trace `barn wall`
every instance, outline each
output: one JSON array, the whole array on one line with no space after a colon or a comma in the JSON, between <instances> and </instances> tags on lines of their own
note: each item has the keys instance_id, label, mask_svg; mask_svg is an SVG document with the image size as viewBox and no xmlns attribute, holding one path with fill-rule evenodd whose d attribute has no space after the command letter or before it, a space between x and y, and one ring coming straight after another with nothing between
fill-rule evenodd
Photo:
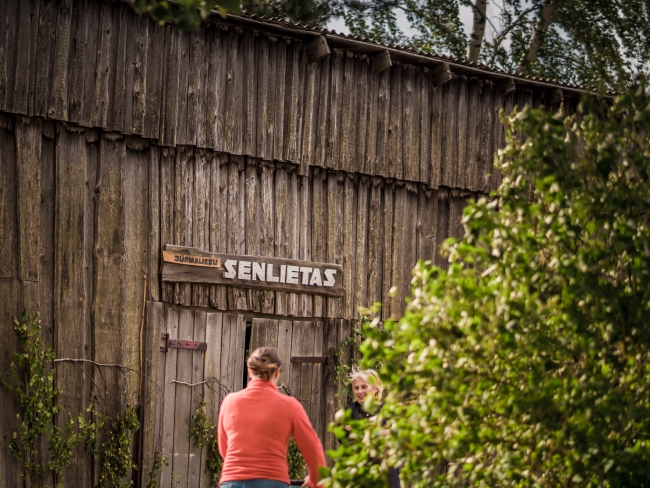
<instances>
[{"instance_id":1,"label":"barn wall","mask_svg":"<svg viewBox=\"0 0 650 488\"><path fill-rule=\"evenodd\" d=\"M199 32L181 32L170 25L160 26L145 16L137 16L127 3L91 0L15 1L3 0L0 22L7 26L0 34L0 111L42 117L158 140L160 146L194 146L239 155L298 164L300 175L307 175L311 166L422 183L430 188L447 187L486 192L498 185L498 176L493 170L492 156L505 137L497 116L500 109L544 103L545 91L520 87L506 95L492 80L455 75L451 81L435 88L429 68L397 63L378 75L371 69L368 55L332 49L332 55L312 64L307 62L305 41L238 27L218 19L204 24Z\"/></svg>"}]
</instances>

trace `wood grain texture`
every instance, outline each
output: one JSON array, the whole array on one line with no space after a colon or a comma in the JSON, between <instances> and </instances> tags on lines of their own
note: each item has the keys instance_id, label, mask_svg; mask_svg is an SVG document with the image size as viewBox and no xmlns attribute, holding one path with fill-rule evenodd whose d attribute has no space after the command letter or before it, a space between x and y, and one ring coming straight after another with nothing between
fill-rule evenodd
<instances>
[{"instance_id":1,"label":"wood grain texture","mask_svg":"<svg viewBox=\"0 0 650 488\"><path fill-rule=\"evenodd\" d=\"M160 479L161 486L171 485L173 473L173 463L174 443L175 445L174 432L176 391L176 384L170 384L170 380L176 380L177 370L177 360L179 349L171 348L164 355L164 396L162 412L162 452L167 458L172 460L168 465L161 466ZM179 329L179 322L178 311L171 307L165 307L166 312L164 321L161 330L167 333L170 340L178 339Z\"/></svg>"},{"instance_id":2,"label":"wood grain texture","mask_svg":"<svg viewBox=\"0 0 650 488\"><path fill-rule=\"evenodd\" d=\"M53 72L53 76L48 116L50 118L61 120L68 120L68 66L70 47L70 39L72 4L72 0L63 0L57 4L57 30L55 46Z\"/></svg>"}]
</instances>

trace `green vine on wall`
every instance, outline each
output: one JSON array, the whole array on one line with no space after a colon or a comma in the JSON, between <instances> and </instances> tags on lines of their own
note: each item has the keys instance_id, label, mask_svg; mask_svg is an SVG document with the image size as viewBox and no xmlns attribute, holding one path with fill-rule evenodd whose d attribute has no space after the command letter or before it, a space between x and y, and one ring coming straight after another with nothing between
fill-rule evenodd
<instances>
[{"instance_id":1,"label":"green vine on wall","mask_svg":"<svg viewBox=\"0 0 650 488\"><path fill-rule=\"evenodd\" d=\"M192 417L192 424L190 432L190 436L194 441L197 448L202 449L207 446L206 467L204 472L210 476L210 487L218 487L223 464L223 460L219 454L218 443L216 432L216 427L213 422L209 419L205 413L206 402L202 401L197 407Z\"/></svg>"},{"instance_id":2,"label":"green vine on wall","mask_svg":"<svg viewBox=\"0 0 650 488\"><path fill-rule=\"evenodd\" d=\"M140 428L136 407L127 405L125 413L117 416L108 424L106 439L102 446L100 454L101 464L98 488L127 488L133 485L132 480L124 480L132 470L137 470L137 466L132 460L132 455L133 434Z\"/></svg>"}]
</instances>

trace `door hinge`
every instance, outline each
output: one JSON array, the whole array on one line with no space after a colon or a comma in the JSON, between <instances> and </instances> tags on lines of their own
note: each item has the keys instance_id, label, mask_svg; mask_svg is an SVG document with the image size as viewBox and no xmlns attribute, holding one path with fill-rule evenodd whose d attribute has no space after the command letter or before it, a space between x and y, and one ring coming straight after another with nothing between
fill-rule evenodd
<instances>
[{"instance_id":1,"label":"door hinge","mask_svg":"<svg viewBox=\"0 0 650 488\"><path fill-rule=\"evenodd\" d=\"M165 333L161 333L161 338L165 344L160 346L160 352L167 352L169 348L186 349L200 351L207 351L207 343L203 342L190 341L184 340L175 340L169 339L169 333Z\"/></svg>"}]
</instances>

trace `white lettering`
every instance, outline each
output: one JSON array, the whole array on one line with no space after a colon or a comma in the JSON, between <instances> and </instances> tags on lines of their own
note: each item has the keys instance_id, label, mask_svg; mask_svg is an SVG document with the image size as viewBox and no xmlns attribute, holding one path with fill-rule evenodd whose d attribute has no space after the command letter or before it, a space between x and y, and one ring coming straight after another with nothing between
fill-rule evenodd
<instances>
[{"instance_id":1,"label":"white lettering","mask_svg":"<svg viewBox=\"0 0 650 488\"><path fill-rule=\"evenodd\" d=\"M301 269L297 266L288 265L287 268L286 283L289 284L298 284L299 276L299 269Z\"/></svg>"},{"instance_id":2,"label":"white lettering","mask_svg":"<svg viewBox=\"0 0 650 488\"><path fill-rule=\"evenodd\" d=\"M252 280L266 281L265 274L265 270L266 264L264 263L253 262L252 267Z\"/></svg>"},{"instance_id":3,"label":"white lettering","mask_svg":"<svg viewBox=\"0 0 650 488\"><path fill-rule=\"evenodd\" d=\"M274 265L272 264L268 264L267 269L266 277L268 282L278 282L280 281L280 277L276 276L273 275L274 269Z\"/></svg>"},{"instance_id":4,"label":"white lettering","mask_svg":"<svg viewBox=\"0 0 650 488\"><path fill-rule=\"evenodd\" d=\"M309 276L313 269L314 268L308 267L300 267L300 272L302 275L302 284L306 286L309 282Z\"/></svg>"},{"instance_id":5,"label":"white lettering","mask_svg":"<svg viewBox=\"0 0 650 488\"><path fill-rule=\"evenodd\" d=\"M281 269L280 280L281 283L285 283L286 275L286 270L287 266L285 265L281 265Z\"/></svg>"},{"instance_id":6,"label":"white lettering","mask_svg":"<svg viewBox=\"0 0 650 488\"><path fill-rule=\"evenodd\" d=\"M237 266L237 261L235 260L226 260L224 263L224 267L225 267L227 271L223 276L225 278L231 279L235 278L237 273L236 274L235 266Z\"/></svg>"},{"instance_id":7,"label":"white lettering","mask_svg":"<svg viewBox=\"0 0 650 488\"><path fill-rule=\"evenodd\" d=\"M251 262L247 261L240 261L239 264L238 279L245 280L251 280Z\"/></svg>"},{"instance_id":8,"label":"white lettering","mask_svg":"<svg viewBox=\"0 0 650 488\"><path fill-rule=\"evenodd\" d=\"M335 284L335 279L334 277L337 271L338 270L331 269L327 269L323 271L326 278L326 280L323 284L323 286L329 287L333 287Z\"/></svg>"},{"instance_id":9,"label":"white lettering","mask_svg":"<svg viewBox=\"0 0 650 488\"><path fill-rule=\"evenodd\" d=\"M320 271L318 268L314 268L309 284L310 285L322 286L322 283Z\"/></svg>"}]
</instances>

